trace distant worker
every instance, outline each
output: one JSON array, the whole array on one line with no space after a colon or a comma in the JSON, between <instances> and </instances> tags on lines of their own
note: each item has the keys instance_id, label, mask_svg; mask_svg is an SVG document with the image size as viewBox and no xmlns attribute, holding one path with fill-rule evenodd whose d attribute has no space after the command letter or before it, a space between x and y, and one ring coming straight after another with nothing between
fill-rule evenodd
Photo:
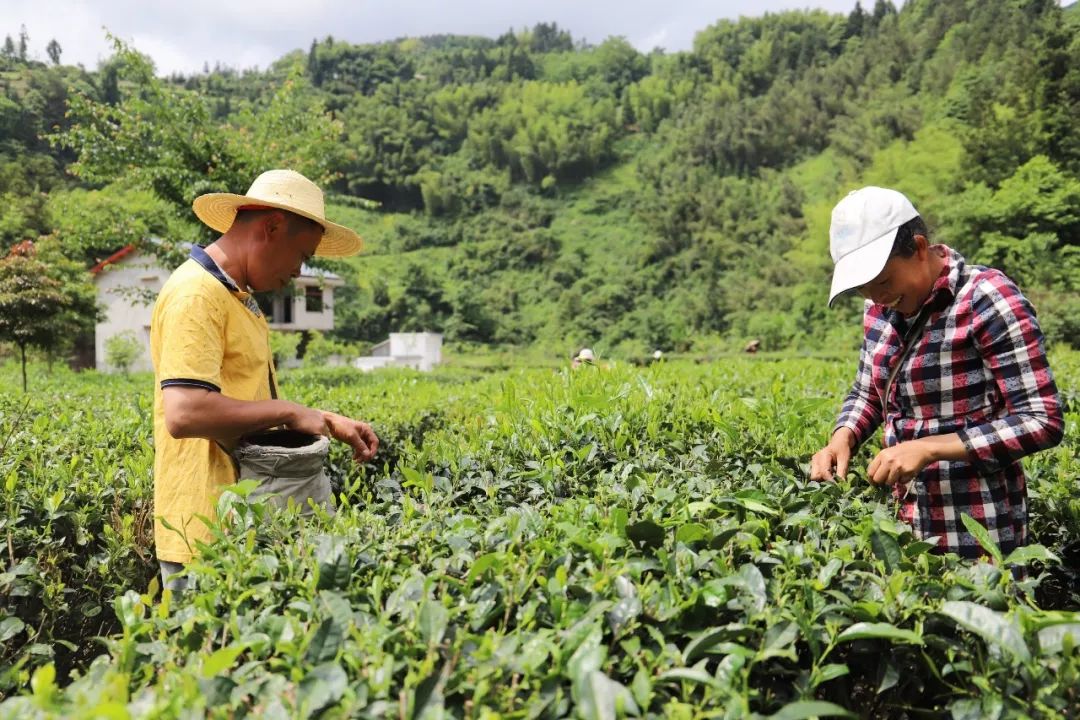
<instances>
[{"instance_id":1,"label":"distant worker","mask_svg":"<svg viewBox=\"0 0 1080 720\"><path fill-rule=\"evenodd\" d=\"M380 443L369 424L278 398L267 323L252 293L283 289L299 274L302 264L315 255L337 257L352 255L361 250L362 240L354 231L326 220L322 191L310 180L291 170L271 170L257 177L246 194L212 193L195 198L193 208L197 218L222 235L207 247L193 246L189 259L173 272L159 294L153 311L150 336L155 379L154 404L154 487L156 551L166 588L183 589L186 579L170 578L190 562L199 542L209 542L212 534L202 518L213 518L220 489L239 480L230 451L243 436L278 426L313 436L330 436L351 446L355 462L371 461Z\"/></svg>"},{"instance_id":2,"label":"distant worker","mask_svg":"<svg viewBox=\"0 0 1080 720\"><path fill-rule=\"evenodd\" d=\"M753 339L744 346L743 353L753 354L757 353L760 348L761 341L757 339Z\"/></svg>"},{"instance_id":3,"label":"distant worker","mask_svg":"<svg viewBox=\"0 0 1080 720\"><path fill-rule=\"evenodd\" d=\"M572 360L571 366L574 370L583 364L590 365L595 365L595 356L593 352L590 348L582 348L576 356Z\"/></svg>"},{"instance_id":4,"label":"distant worker","mask_svg":"<svg viewBox=\"0 0 1080 720\"><path fill-rule=\"evenodd\" d=\"M846 398L828 444L811 458L811 479L824 480L846 475L852 453L882 425L884 446L866 469L870 484L892 486L901 517L920 539L937 538L936 552L952 552L971 559L986 553L960 520L964 513L983 526L1004 556L1028 542L1028 502L1021 457L1059 444L1064 432L1063 410L1033 307L1016 286L1002 271L971 264L946 245L930 245L926 225L907 197L894 190L865 186L842 199L831 212L830 251L835 264L828 304L851 289L864 297L864 337L855 383Z\"/></svg>"}]
</instances>

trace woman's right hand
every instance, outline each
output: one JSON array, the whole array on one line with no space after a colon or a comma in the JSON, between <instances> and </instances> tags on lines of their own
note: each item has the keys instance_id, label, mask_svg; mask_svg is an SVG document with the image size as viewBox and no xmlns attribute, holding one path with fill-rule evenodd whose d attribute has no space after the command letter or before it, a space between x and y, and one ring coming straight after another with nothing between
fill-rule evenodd
<instances>
[{"instance_id":1,"label":"woman's right hand","mask_svg":"<svg viewBox=\"0 0 1080 720\"><path fill-rule=\"evenodd\" d=\"M841 427L836 430L827 445L812 456L810 471L810 479L819 481L826 480L833 480L837 477L843 477L847 474L848 468L855 442L855 435L849 428Z\"/></svg>"}]
</instances>

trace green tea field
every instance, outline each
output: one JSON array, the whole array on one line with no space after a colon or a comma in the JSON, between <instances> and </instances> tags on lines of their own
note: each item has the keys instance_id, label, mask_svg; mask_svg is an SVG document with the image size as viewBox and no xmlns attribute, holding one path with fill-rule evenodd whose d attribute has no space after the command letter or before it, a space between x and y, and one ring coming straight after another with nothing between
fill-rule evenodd
<instances>
[{"instance_id":1,"label":"green tea field","mask_svg":"<svg viewBox=\"0 0 1080 720\"><path fill-rule=\"evenodd\" d=\"M777 718L1080 718L1080 354L1060 351L1050 356L1068 412L1065 442L1027 460L1033 545L1006 558L992 545L981 563L938 554L897 521L888 490L870 486L862 476L873 448L863 447L851 475L833 484L808 481L808 460L824 441L854 372L855 358L738 357L578 370L444 368L433 373L297 370L281 374L284 396L371 421L384 443L374 464L356 468L340 444L330 454L339 513L307 520L245 500L246 484L222 494L216 540L190 569L192 588L181 596L160 592L152 538L152 379L36 369L27 396L20 392L15 364L0 369L0 617L0 718ZM1016 581L1008 565L1027 561L1029 576Z\"/></svg>"}]
</instances>

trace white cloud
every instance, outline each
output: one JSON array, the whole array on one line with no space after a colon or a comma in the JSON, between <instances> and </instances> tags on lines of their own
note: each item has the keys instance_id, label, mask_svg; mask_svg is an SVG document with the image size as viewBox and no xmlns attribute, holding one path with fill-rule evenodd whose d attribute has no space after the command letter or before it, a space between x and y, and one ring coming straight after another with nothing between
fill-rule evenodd
<instances>
[{"instance_id":1,"label":"white cloud","mask_svg":"<svg viewBox=\"0 0 1080 720\"><path fill-rule=\"evenodd\" d=\"M664 26L639 41L630 40L639 51L648 52L654 48L667 48L670 41L670 32L668 27Z\"/></svg>"},{"instance_id":2,"label":"white cloud","mask_svg":"<svg viewBox=\"0 0 1080 720\"><path fill-rule=\"evenodd\" d=\"M540 22L555 22L578 38L597 43L614 34L625 37L644 52L660 45L671 52L690 48L694 34L720 19L809 6L847 13L856 0L684 0L520 0L512 3L501 0L309 0L233 0L229 3L216 0L0 0L4 6L0 19L0 32L17 38L21 24L29 30L31 55L43 60L47 43L54 37L62 46L64 63L81 63L91 69L112 53L102 26L152 57L160 74L199 72L204 64L220 63L239 69L264 67L293 49L308 49L313 38L333 37L352 42L375 42L399 37L451 33L496 36L510 29L520 30Z\"/></svg>"}]
</instances>

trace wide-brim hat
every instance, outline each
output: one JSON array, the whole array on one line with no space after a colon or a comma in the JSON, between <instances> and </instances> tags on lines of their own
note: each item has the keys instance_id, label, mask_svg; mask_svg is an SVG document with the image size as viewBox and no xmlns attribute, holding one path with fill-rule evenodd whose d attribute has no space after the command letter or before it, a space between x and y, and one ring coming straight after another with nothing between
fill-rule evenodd
<instances>
[{"instance_id":1,"label":"wide-brim hat","mask_svg":"<svg viewBox=\"0 0 1080 720\"><path fill-rule=\"evenodd\" d=\"M906 196L896 190L870 186L851 192L836 205L832 212L830 230L830 251L834 264L834 268L829 298L829 307L841 294L867 284L879 274L890 257L898 229L920 215Z\"/></svg>"},{"instance_id":2,"label":"wide-brim hat","mask_svg":"<svg viewBox=\"0 0 1080 720\"><path fill-rule=\"evenodd\" d=\"M342 257L356 254L363 248L363 241L355 231L326 219L323 193L317 185L299 173L291 170L277 169L264 172L255 179L245 195L226 193L211 193L198 196L193 203L193 210L201 221L216 231L226 233L232 226L238 210L259 208L280 209L302 216L320 224L324 229L324 234L314 254L325 257Z\"/></svg>"}]
</instances>

